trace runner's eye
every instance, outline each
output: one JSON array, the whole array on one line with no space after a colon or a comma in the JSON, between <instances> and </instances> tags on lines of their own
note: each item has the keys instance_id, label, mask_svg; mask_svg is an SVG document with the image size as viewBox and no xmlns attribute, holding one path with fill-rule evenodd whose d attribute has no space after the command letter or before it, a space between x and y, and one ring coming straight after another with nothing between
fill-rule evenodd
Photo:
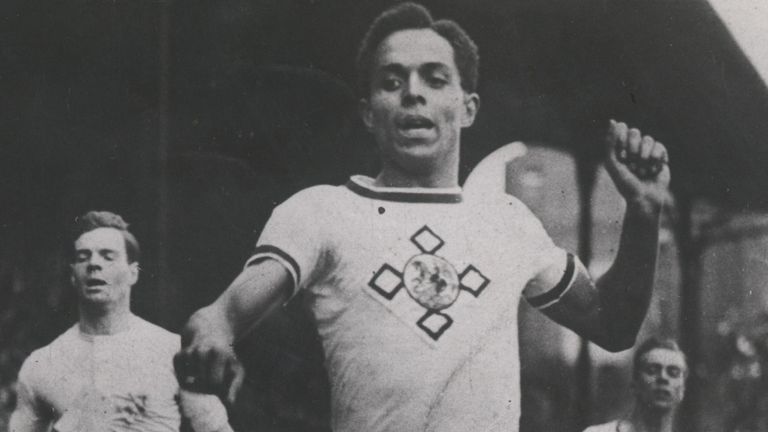
<instances>
[{"instance_id":1,"label":"runner's eye","mask_svg":"<svg viewBox=\"0 0 768 432\"><path fill-rule=\"evenodd\" d=\"M667 369L667 373L670 377L675 378L681 377L682 371L680 368L676 367L670 367Z\"/></svg>"},{"instance_id":2,"label":"runner's eye","mask_svg":"<svg viewBox=\"0 0 768 432\"><path fill-rule=\"evenodd\" d=\"M429 76L427 79L428 84L433 88L441 88L447 85L449 82L446 78L436 75L432 75L434 76Z\"/></svg>"},{"instance_id":3,"label":"runner's eye","mask_svg":"<svg viewBox=\"0 0 768 432\"><path fill-rule=\"evenodd\" d=\"M644 372L649 375L654 375L658 374L661 370L661 367L658 365L652 364L650 365L646 365L643 369Z\"/></svg>"},{"instance_id":4,"label":"runner's eye","mask_svg":"<svg viewBox=\"0 0 768 432\"><path fill-rule=\"evenodd\" d=\"M386 77L381 80L381 88L387 91L393 91L397 90L402 87L402 82L400 79L393 77Z\"/></svg>"}]
</instances>

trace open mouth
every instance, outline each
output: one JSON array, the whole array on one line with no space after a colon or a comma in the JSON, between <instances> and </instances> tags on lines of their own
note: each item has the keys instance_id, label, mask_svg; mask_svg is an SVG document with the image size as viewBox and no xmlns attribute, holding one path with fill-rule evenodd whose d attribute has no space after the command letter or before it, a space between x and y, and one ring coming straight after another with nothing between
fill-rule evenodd
<instances>
[{"instance_id":1,"label":"open mouth","mask_svg":"<svg viewBox=\"0 0 768 432\"><path fill-rule=\"evenodd\" d=\"M103 286L107 284L105 280L95 278L91 278L86 281L86 286L90 287L94 287Z\"/></svg>"},{"instance_id":2,"label":"open mouth","mask_svg":"<svg viewBox=\"0 0 768 432\"><path fill-rule=\"evenodd\" d=\"M435 126L433 122L428 118L423 116L413 115L408 115L399 120L397 124L400 129L408 131L412 130L425 129L431 129Z\"/></svg>"}]
</instances>

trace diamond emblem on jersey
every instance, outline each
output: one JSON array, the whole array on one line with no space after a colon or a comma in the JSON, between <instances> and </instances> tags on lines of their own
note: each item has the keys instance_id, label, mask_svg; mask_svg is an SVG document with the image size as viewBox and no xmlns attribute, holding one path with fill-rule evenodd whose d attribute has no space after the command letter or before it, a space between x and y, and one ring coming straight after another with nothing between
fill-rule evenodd
<instances>
[{"instance_id":1,"label":"diamond emblem on jersey","mask_svg":"<svg viewBox=\"0 0 768 432\"><path fill-rule=\"evenodd\" d=\"M452 263L435 254L446 244L437 234L425 225L410 237L411 242L422 252L410 258L405 264L402 271L387 263L383 264L367 284L384 299L391 300L404 288L410 297L427 310L424 315L415 324L436 342L453 323L453 319L444 311L456 302L462 290L477 298L491 281L474 266L469 264L460 274Z\"/></svg>"}]
</instances>

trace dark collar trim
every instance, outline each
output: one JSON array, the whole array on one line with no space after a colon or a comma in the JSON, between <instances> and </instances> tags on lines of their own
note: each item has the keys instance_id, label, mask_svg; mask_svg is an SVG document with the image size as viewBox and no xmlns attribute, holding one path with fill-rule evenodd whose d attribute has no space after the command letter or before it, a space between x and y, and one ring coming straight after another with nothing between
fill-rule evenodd
<instances>
[{"instance_id":1,"label":"dark collar trim","mask_svg":"<svg viewBox=\"0 0 768 432\"><path fill-rule=\"evenodd\" d=\"M369 198L390 201L395 201L411 203L458 203L462 202L462 193L438 192L433 193L426 192L422 189L411 192L401 190L392 191L371 189L351 179L346 183L346 187L356 194Z\"/></svg>"}]
</instances>

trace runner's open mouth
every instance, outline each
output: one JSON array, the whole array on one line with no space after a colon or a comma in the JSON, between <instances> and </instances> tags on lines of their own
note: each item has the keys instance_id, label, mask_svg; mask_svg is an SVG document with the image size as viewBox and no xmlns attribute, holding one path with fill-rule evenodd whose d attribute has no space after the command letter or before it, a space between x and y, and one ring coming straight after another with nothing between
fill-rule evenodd
<instances>
[{"instance_id":1,"label":"runner's open mouth","mask_svg":"<svg viewBox=\"0 0 768 432\"><path fill-rule=\"evenodd\" d=\"M422 116L407 116L398 122L398 127L402 129L408 130L413 129L430 129L434 127L434 122L427 118Z\"/></svg>"}]
</instances>

